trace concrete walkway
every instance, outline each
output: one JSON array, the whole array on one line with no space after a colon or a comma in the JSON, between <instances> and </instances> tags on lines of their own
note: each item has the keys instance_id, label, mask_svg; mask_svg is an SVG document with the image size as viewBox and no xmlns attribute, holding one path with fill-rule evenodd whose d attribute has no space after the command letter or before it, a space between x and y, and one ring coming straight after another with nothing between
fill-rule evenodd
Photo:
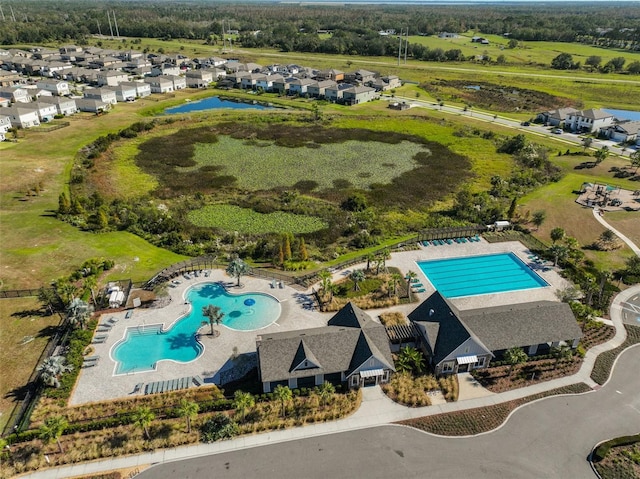
<instances>
[{"instance_id":1,"label":"concrete walkway","mask_svg":"<svg viewBox=\"0 0 640 479\"><path fill-rule=\"evenodd\" d=\"M626 236L608 224L604 219L599 209L595 208L593 210L593 214L596 220L600 223L606 228L610 230L614 233L631 248L634 253L638 256L640 256L640 248Z\"/></svg>"},{"instance_id":2,"label":"concrete walkway","mask_svg":"<svg viewBox=\"0 0 640 479\"><path fill-rule=\"evenodd\" d=\"M623 303L640 293L640 285L636 285L617 295L612 304L610 312L611 320L616 328L616 334L612 339L589 350L578 373L572 376L561 378L498 394L485 395L452 403L443 403L421 408L408 408L395 403L383 394L379 388L368 388L363 390L363 401L361 407L353 415L337 421L310 425L302 427L258 434L210 444L198 444L163 450L38 471L21 477L54 479L93 474L111 470L145 466L165 462L227 452L264 445L372 427L408 419L492 405L525 397L561 387L583 382L596 389L600 386L589 378L595 361L600 353L617 347L623 343L626 337L621 314Z\"/></svg>"}]
</instances>

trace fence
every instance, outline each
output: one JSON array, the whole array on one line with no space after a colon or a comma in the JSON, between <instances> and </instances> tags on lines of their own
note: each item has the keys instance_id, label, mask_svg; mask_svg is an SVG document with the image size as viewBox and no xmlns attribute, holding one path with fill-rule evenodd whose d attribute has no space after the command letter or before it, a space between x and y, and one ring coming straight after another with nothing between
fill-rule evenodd
<instances>
[{"instance_id":1,"label":"fence","mask_svg":"<svg viewBox=\"0 0 640 479\"><path fill-rule=\"evenodd\" d=\"M38 296L40 289L25 289L23 290L12 290L0 291L0 299L27 297Z\"/></svg>"},{"instance_id":2,"label":"fence","mask_svg":"<svg viewBox=\"0 0 640 479\"><path fill-rule=\"evenodd\" d=\"M70 121L64 121L66 122L61 122L56 124L38 128L30 130L30 133L46 133L60 129L66 127L70 125Z\"/></svg>"}]
</instances>

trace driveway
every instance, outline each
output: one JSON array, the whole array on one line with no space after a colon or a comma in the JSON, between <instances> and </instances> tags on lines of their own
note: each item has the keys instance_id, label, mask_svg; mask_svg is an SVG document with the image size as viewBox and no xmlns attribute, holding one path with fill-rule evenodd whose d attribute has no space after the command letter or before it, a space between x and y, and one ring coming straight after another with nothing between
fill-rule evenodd
<instances>
[{"instance_id":1,"label":"driveway","mask_svg":"<svg viewBox=\"0 0 640 479\"><path fill-rule=\"evenodd\" d=\"M450 478L471 477L475 479L516 478L595 478L586 459L593 445L603 439L640 432L640 377L637 373L637 366L640 362L640 346L623 353L615 367L613 379L600 390L577 396L555 397L536 402L517 410L502 429L477 437L467 438L444 438L432 436L413 429L399 426L384 426L270 445L261 447L167 463L150 468L136 477L144 479L250 478L254 477L271 478L295 477L304 478L365 477L372 478L405 477L427 477Z\"/></svg>"}]
</instances>

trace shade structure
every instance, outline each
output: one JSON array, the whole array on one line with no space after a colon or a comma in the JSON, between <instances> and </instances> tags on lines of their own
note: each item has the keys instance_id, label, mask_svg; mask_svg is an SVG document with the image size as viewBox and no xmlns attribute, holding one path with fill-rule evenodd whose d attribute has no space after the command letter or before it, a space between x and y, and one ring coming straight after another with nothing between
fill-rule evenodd
<instances>
[{"instance_id":1,"label":"shade structure","mask_svg":"<svg viewBox=\"0 0 640 479\"><path fill-rule=\"evenodd\" d=\"M360 371L360 377L365 378L379 376L383 375L384 373L383 369L374 369L372 370Z\"/></svg>"},{"instance_id":2,"label":"shade structure","mask_svg":"<svg viewBox=\"0 0 640 479\"><path fill-rule=\"evenodd\" d=\"M476 355L470 355L466 356L456 357L456 360L459 365L470 364L475 363L479 360L478 359Z\"/></svg>"}]
</instances>

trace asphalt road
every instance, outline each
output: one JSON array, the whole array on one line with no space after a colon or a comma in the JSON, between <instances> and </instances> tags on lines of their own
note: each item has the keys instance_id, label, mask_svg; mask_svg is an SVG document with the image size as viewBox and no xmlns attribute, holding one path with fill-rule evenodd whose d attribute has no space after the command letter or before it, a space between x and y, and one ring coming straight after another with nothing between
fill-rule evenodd
<instances>
[{"instance_id":1,"label":"asphalt road","mask_svg":"<svg viewBox=\"0 0 640 479\"><path fill-rule=\"evenodd\" d=\"M566 479L595 477L586 459L595 443L612 437L640 432L640 346L623 353L616 366L613 379L602 389L584 395L549 398L526 406L515 412L503 427L493 432L470 438L444 438L432 436L406 427L384 426L265 446L158 465L146 470L137 477L141 479L268 478L365 478L413 477L493 479L498 478L559 478Z\"/></svg>"}]
</instances>

